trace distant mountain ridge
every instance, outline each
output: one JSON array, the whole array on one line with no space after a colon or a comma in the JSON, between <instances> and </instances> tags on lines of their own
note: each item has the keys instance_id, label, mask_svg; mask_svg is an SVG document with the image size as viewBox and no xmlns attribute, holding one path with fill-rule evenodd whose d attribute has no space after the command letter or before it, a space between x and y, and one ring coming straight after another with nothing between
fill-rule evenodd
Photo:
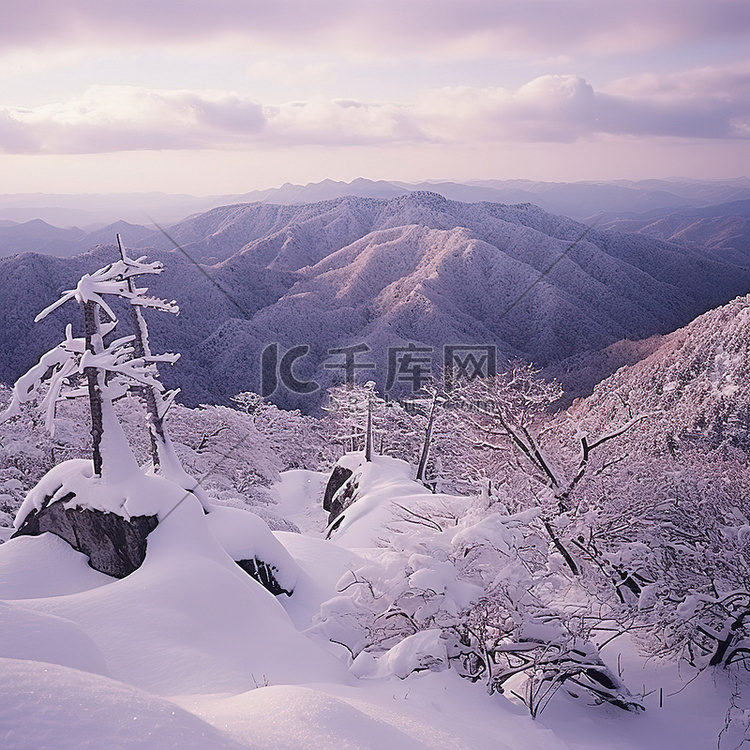
<instances>
[{"instance_id":1,"label":"distant mountain ridge","mask_svg":"<svg viewBox=\"0 0 750 750\"><path fill-rule=\"evenodd\" d=\"M175 195L159 193L57 195L53 194L18 194L0 195L0 228L7 222L22 224L37 218L59 228L78 228L88 233L119 221L153 227L151 222L168 225L223 205L256 202L297 205L335 199L347 196L386 199L421 191L435 192L449 199L466 202L532 203L551 213L562 214L578 220L587 220L606 212L621 215L628 212L640 214L655 210L675 210L750 199L750 179L706 181L672 180L611 181L559 183L524 180L473 180L466 182L435 180L412 183L359 178L350 182L329 180L303 185L287 183L280 187L237 194L205 196ZM13 248L0 234L0 258L25 250ZM44 252L63 255L66 251L57 252L50 245Z\"/></svg>"},{"instance_id":2,"label":"distant mountain ridge","mask_svg":"<svg viewBox=\"0 0 750 750\"><path fill-rule=\"evenodd\" d=\"M363 343L369 346L374 379L383 388L389 348L413 342L432 350L438 363L443 345L494 344L502 356L520 356L545 365L608 346L622 339L638 339L679 328L704 311L750 290L750 271L707 258L704 253L633 234L598 230L528 204L460 203L426 191L384 199L348 197L299 206L243 204L218 208L176 224L169 233L182 247L179 251L162 235L145 236L131 252L163 260L168 272L148 282L154 293L179 300L181 317L153 316L154 346L185 353L167 380L182 387L186 404L226 400L237 391L259 389L261 351L274 342L282 353L294 346L310 346L310 352L295 365L296 376L327 386L340 374L323 366L332 362L329 349ZM63 313L34 328L33 316L80 276L116 256L111 245L70 259L27 254L0 260L0 378L9 383L55 342L62 329ZM279 404L313 410L320 398L281 390L276 395Z\"/></svg>"},{"instance_id":3,"label":"distant mountain ridge","mask_svg":"<svg viewBox=\"0 0 750 750\"><path fill-rule=\"evenodd\" d=\"M0 258L21 253L31 252L60 257L67 257L83 253L98 245L112 243L117 234L121 234L125 242L132 244L155 233L152 228L136 225L123 221L119 221L103 228L87 231L75 227L67 228L58 228L38 218L24 223L10 222L6 225L0 222Z\"/></svg>"},{"instance_id":4,"label":"distant mountain ridge","mask_svg":"<svg viewBox=\"0 0 750 750\"><path fill-rule=\"evenodd\" d=\"M347 196L379 198L389 198L420 191L435 192L451 200L466 202L532 203L549 212L583 220L605 211L642 213L651 210L704 206L716 203L750 198L750 180L743 178L721 181L661 180L625 181L597 181L566 183L543 182L526 180L474 180L463 182L434 180L416 183L408 183L397 181L372 181L360 178L349 183L328 180L303 186L287 183L279 188L251 192L235 196L236 202L268 202L286 205L314 202Z\"/></svg>"},{"instance_id":5,"label":"distant mountain ridge","mask_svg":"<svg viewBox=\"0 0 750 750\"><path fill-rule=\"evenodd\" d=\"M674 212L661 210L639 215L624 214L611 217L602 216L599 225L603 228L629 232L635 232L666 241L700 248L724 259L745 262L745 254L750 252L750 200L738 200L706 207L686 208Z\"/></svg>"}]
</instances>

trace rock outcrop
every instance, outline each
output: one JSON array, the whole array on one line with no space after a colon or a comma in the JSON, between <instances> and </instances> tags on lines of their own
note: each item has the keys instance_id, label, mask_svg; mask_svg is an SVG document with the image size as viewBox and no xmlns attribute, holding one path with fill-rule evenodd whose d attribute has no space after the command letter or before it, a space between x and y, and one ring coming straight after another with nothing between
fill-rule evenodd
<instances>
[{"instance_id":1,"label":"rock outcrop","mask_svg":"<svg viewBox=\"0 0 750 750\"><path fill-rule=\"evenodd\" d=\"M328 524L330 525L355 499L356 482L350 481L353 474L352 470L337 464L334 468L325 489L323 504L323 509L329 512Z\"/></svg>"},{"instance_id":2,"label":"rock outcrop","mask_svg":"<svg viewBox=\"0 0 750 750\"><path fill-rule=\"evenodd\" d=\"M116 578L123 578L137 569L145 558L148 534L155 529L158 523L156 516L137 516L127 519L117 514L94 509L78 507L65 507L66 502L74 498L74 494L70 493L54 503L45 503L41 509L29 512L20 527L12 536L16 537L25 535L34 536L47 532L55 534L66 541L76 550L87 555L91 568Z\"/></svg>"},{"instance_id":3,"label":"rock outcrop","mask_svg":"<svg viewBox=\"0 0 750 750\"><path fill-rule=\"evenodd\" d=\"M293 590L288 590L281 585L277 579L278 572L274 566L268 564L257 558L247 560L241 560L235 561L239 566L262 585L271 593L276 596L283 594L291 597Z\"/></svg>"}]
</instances>

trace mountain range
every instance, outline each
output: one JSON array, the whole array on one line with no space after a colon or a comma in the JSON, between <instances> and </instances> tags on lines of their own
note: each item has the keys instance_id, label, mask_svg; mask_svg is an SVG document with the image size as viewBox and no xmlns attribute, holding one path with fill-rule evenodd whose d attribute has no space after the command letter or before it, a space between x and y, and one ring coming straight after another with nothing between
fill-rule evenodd
<instances>
[{"instance_id":1,"label":"mountain range","mask_svg":"<svg viewBox=\"0 0 750 750\"><path fill-rule=\"evenodd\" d=\"M387 199L421 191L435 192L451 200L470 202L532 203L550 212L585 221L595 220L604 213L615 219L624 214L642 214L654 211L674 211L750 199L750 181L744 178L724 181L658 180L566 183L537 182L526 180L492 180L461 182L432 180L424 182L374 181L360 178L348 183L330 180L304 185L285 184L280 187L239 194L206 196L154 193L70 194L16 194L0 195L0 228L40 220L62 229L75 229L75 233L60 237L62 244L59 251L52 242L39 251L51 254L65 255L71 253L66 241L76 242L83 235L120 221L147 226L153 232L153 221L166 227L191 215L229 204L260 202L287 205L299 205L350 196ZM0 257L32 249L23 246L18 233L7 236L0 232ZM85 249L92 247L94 242L84 240Z\"/></svg>"},{"instance_id":2,"label":"mountain range","mask_svg":"<svg viewBox=\"0 0 750 750\"><path fill-rule=\"evenodd\" d=\"M738 200L711 206L695 208L684 208L677 211L656 210L645 214L631 214L625 213L614 216L604 214L599 217L598 226L619 231L636 232L652 237L680 244L685 244L711 252L725 259L733 257L739 263L750 248L750 200Z\"/></svg>"},{"instance_id":3,"label":"mountain range","mask_svg":"<svg viewBox=\"0 0 750 750\"><path fill-rule=\"evenodd\" d=\"M522 357L550 367L564 362L573 381L575 357L602 350L624 339L637 340L674 330L706 311L750 290L750 260L745 252L728 258L637 234L594 228L529 204L461 203L424 190L390 198L345 197L304 205L240 204L219 207L177 223L167 233L125 237L130 253L164 261L164 276L148 280L154 294L179 300L181 316L152 316L154 348L183 351L183 360L164 376L171 385L180 385L185 403L223 402L239 391L260 389L261 351L275 342L279 357L294 346L309 346L309 352L295 363L294 376L326 386L341 376L341 370L324 366L342 364L342 356L328 353L333 348L367 344L359 362L376 365L365 374L384 388L390 348L418 344L437 369L444 345L495 345L500 357ZM28 253L0 260L0 379L10 383L58 340L70 311L60 311L35 327L32 317L84 274L117 256L111 243L68 259ZM320 406L321 390L309 395L294 393L282 384L273 398L282 405L313 411Z\"/></svg>"}]
</instances>

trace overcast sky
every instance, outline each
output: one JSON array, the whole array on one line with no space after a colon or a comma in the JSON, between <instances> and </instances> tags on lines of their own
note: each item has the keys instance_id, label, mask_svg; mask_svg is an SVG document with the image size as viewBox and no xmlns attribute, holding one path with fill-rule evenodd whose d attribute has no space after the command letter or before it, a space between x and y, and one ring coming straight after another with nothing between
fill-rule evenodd
<instances>
[{"instance_id":1,"label":"overcast sky","mask_svg":"<svg viewBox=\"0 0 750 750\"><path fill-rule=\"evenodd\" d=\"M750 0L260 0L0 0L0 193L160 191L200 194L227 193L326 179L454 179L523 178L560 181L681 176L699 178L750 177Z\"/></svg>"}]
</instances>

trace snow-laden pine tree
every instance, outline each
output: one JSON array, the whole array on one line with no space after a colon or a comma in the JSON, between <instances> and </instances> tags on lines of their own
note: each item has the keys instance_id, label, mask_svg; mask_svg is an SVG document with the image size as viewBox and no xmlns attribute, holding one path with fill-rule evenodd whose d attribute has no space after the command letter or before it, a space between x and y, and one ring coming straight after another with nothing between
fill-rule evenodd
<instances>
[{"instance_id":1,"label":"snow-laden pine tree","mask_svg":"<svg viewBox=\"0 0 750 750\"><path fill-rule=\"evenodd\" d=\"M95 475L115 481L139 469L112 408L113 402L127 394L133 388L146 389L158 399L160 418L174 397L175 392L165 393L156 369L157 362L173 363L180 355L172 354L152 355L147 348L147 334L144 323L139 334L147 349L136 353L135 334L111 339L118 322L112 307L105 297L121 298L136 309L141 320L140 309L147 308L177 314L177 304L146 295L147 289L136 288L132 281L137 276L162 273L163 267L160 263L147 263L144 258L134 260L123 258L81 278L75 288L64 292L60 298L37 315L34 321L39 321L69 301L76 300L83 311L84 337L73 336L71 323L66 327L65 338L58 346L42 355L38 363L16 382L10 404L0 419L5 420L17 414L22 403L38 399L40 409L44 410L46 427L53 433L56 410L60 400L86 396L90 406L93 470Z\"/></svg>"},{"instance_id":2,"label":"snow-laden pine tree","mask_svg":"<svg viewBox=\"0 0 750 750\"><path fill-rule=\"evenodd\" d=\"M84 337L74 337L71 325L67 325L65 339L17 381L3 420L18 415L23 403L38 400L52 431L59 401L86 395L91 419L92 460L72 459L59 463L49 470L27 495L16 516L14 536L37 536L51 531L88 557L92 568L118 578L132 574L145 561L149 534L168 519L192 517L194 525L208 524L205 534L230 548L225 552L246 572L275 594L291 594L295 585L294 565L262 519L239 509L223 508L208 503L204 489L182 469L161 421L175 393L165 393L156 368L158 362L175 362L177 354L152 355L141 308L177 313L176 304L151 297L134 283L134 277L162 272L161 264L129 259L123 252L120 260L80 279L79 283L37 316L39 320L70 300L78 301L84 313ZM114 402L132 393L146 400L154 459L152 464L141 469L115 412ZM203 461L201 479L206 478L254 437L254 430L246 431L218 458L214 455ZM137 309L133 319L137 334L111 339L118 322L114 311L124 304ZM220 431L213 422L194 450L197 456L202 454L210 437ZM245 422L235 411L224 408L230 422ZM246 483L257 482L257 477L246 476Z\"/></svg>"}]
</instances>

